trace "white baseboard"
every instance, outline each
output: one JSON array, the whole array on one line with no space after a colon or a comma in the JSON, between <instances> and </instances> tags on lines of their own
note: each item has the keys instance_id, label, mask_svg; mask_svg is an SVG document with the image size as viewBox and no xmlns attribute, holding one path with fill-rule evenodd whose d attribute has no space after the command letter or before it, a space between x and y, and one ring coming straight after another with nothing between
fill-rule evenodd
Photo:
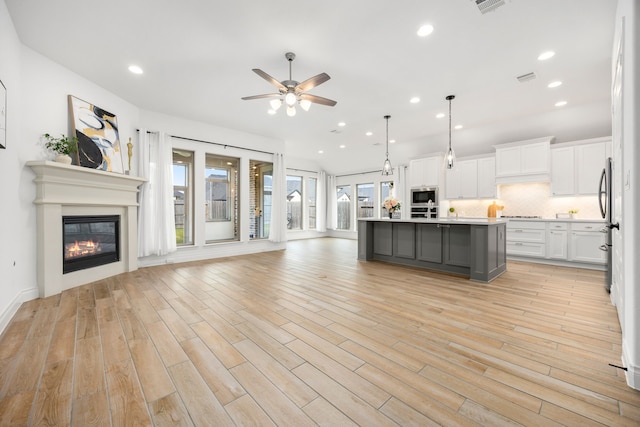
<instances>
[{"instance_id":1,"label":"white baseboard","mask_svg":"<svg viewBox=\"0 0 640 427\"><path fill-rule=\"evenodd\" d=\"M0 334L2 334L19 308L22 303L31 300L38 298L39 294L37 286L36 287L24 290L17 294L2 313L0 313Z\"/></svg>"},{"instance_id":2,"label":"white baseboard","mask_svg":"<svg viewBox=\"0 0 640 427\"><path fill-rule=\"evenodd\" d=\"M633 389L640 390L640 367L633 365L628 362L630 359L628 356L624 343L623 343L622 366L626 367L627 369L625 373L626 379L627 384Z\"/></svg>"}]
</instances>

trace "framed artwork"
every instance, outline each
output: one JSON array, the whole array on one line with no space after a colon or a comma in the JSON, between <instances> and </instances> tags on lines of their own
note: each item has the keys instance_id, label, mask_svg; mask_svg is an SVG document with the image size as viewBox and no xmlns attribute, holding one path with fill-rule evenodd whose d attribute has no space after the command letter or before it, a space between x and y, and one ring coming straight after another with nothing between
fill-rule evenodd
<instances>
[{"instance_id":1,"label":"framed artwork","mask_svg":"<svg viewBox=\"0 0 640 427\"><path fill-rule=\"evenodd\" d=\"M6 141L7 135L6 131L7 121L7 99L6 88L0 79L0 149L6 149Z\"/></svg>"},{"instance_id":2,"label":"framed artwork","mask_svg":"<svg viewBox=\"0 0 640 427\"><path fill-rule=\"evenodd\" d=\"M74 134L78 140L78 151L73 163L89 168L119 173L123 173L123 167L117 120L115 115L101 108L70 95L68 97L71 121Z\"/></svg>"}]
</instances>

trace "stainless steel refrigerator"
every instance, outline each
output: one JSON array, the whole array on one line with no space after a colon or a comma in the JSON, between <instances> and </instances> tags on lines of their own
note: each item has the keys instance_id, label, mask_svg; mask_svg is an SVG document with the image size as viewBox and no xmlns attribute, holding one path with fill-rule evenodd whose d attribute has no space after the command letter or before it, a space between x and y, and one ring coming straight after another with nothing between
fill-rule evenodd
<instances>
[{"instance_id":1,"label":"stainless steel refrigerator","mask_svg":"<svg viewBox=\"0 0 640 427\"><path fill-rule=\"evenodd\" d=\"M606 234L605 244L601 245L600 249L607 252L606 275L605 289L610 292L613 281L613 250L612 246L613 238L613 228L619 229L619 224L613 222L614 218L613 211L613 160L609 157L606 162L600 178L598 198L600 211L603 219L605 219L605 225L601 231Z\"/></svg>"}]
</instances>

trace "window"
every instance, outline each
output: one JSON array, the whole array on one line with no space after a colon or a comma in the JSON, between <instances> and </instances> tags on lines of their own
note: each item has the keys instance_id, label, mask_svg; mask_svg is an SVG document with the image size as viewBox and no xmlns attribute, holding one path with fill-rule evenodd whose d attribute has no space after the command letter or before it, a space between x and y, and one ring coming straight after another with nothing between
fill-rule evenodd
<instances>
[{"instance_id":1,"label":"window","mask_svg":"<svg viewBox=\"0 0 640 427\"><path fill-rule=\"evenodd\" d=\"M373 203L374 199L374 183L368 183L366 184L357 184L357 193L358 197L357 204L358 208L357 217L360 218L369 218L374 216L374 207Z\"/></svg>"},{"instance_id":2,"label":"window","mask_svg":"<svg viewBox=\"0 0 640 427\"><path fill-rule=\"evenodd\" d=\"M250 184L250 228L249 235L250 239L261 239L268 238L270 227L272 200L272 178L273 164L271 163L250 160L249 164Z\"/></svg>"},{"instance_id":3,"label":"window","mask_svg":"<svg viewBox=\"0 0 640 427\"><path fill-rule=\"evenodd\" d=\"M351 196L351 187L352 186L348 185L336 187L337 207L337 230L350 230Z\"/></svg>"},{"instance_id":4,"label":"window","mask_svg":"<svg viewBox=\"0 0 640 427\"><path fill-rule=\"evenodd\" d=\"M239 159L207 154L206 159L204 179L205 183L205 238L206 242L225 240L237 240L239 235L238 230L239 226L238 203L238 169Z\"/></svg>"},{"instance_id":5,"label":"window","mask_svg":"<svg viewBox=\"0 0 640 427\"><path fill-rule=\"evenodd\" d=\"M317 178L308 178L307 184L308 184L307 192L308 198L308 226L310 230L315 230L317 226L316 219L316 202L317 182Z\"/></svg>"},{"instance_id":6,"label":"window","mask_svg":"<svg viewBox=\"0 0 640 427\"><path fill-rule=\"evenodd\" d=\"M286 179L287 185L287 228L291 230L302 230L302 177L298 176L291 176L287 175Z\"/></svg>"},{"instance_id":7,"label":"window","mask_svg":"<svg viewBox=\"0 0 640 427\"><path fill-rule=\"evenodd\" d=\"M182 150L173 149L173 192L175 219L176 243L180 246L193 244L193 210L192 177L194 153Z\"/></svg>"},{"instance_id":8,"label":"window","mask_svg":"<svg viewBox=\"0 0 640 427\"><path fill-rule=\"evenodd\" d=\"M380 203L381 206L380 211L380 217L385 217L389 216L387 211L382 205L385 199L391 195L391 191L393 188L393 182L381 182L380 185L380 192L381 190L380 198L381 202Z\"/></svg>"}]
</instances>

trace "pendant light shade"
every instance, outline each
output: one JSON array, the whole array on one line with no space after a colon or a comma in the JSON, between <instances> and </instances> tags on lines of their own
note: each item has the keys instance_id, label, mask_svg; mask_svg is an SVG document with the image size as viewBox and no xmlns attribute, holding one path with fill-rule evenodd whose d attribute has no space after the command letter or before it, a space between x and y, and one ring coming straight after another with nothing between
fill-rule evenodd
<instances>
[{"instance_id":1,"label":"pendant light shade","mask_svg":"<svg viewBox=\"0 0 640 427\"><path fill-rule=\"evenodd\" d=\"M389 118L392 116L388 115L385 115L384 118L386 121L386 158L383 165L382 171L382 175L385 176L393 175L393 169L391 163L389 159L389 135L388 126Z\"/></svg>"},{"instance_id":2,"label":"pendant light shade","mask_svg":"<svg viewBox=\"0 0 640 427\"><path fill-rule=\"evenodd\" d=\"M450 95L445 98L449 101L449 144L447 153L445 157L445 163L447 169L452 169L455 161L455 154L452 148L451 141L452 138L451 133L452 128L451 115L451 102L455 97L454 95Z\"/></svg>"}]
</instances>

